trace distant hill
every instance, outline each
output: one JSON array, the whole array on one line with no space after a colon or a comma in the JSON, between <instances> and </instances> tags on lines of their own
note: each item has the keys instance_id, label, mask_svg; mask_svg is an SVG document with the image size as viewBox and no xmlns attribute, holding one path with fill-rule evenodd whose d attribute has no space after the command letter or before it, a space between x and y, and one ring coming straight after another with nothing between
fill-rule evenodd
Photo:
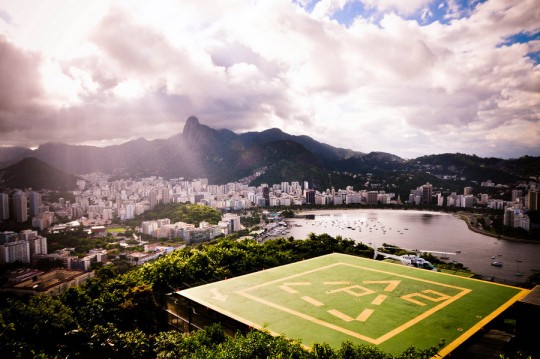
<instances>
[{"instance_id":1,"label":"distant hill","mask_svg":"<svg viewBox=\"0 0 540 359\"><path fill-rule=\"evenodd\" d=\"M31 188L37 190L46 189L63 191L64 190L72 190L76 188L77 177L54 168L42 161L32 157L28 157L15 164L0 170L0 188Z\"/></svg>"},{"instance_id":2,"label":"distant hill","mask_svg":"<svg viewBox=\"0 0 540 359\"><path fill-rule=\"evenodd\" d=\"M18 148L0 151L0 160L12 164L26 157L34 157L66 173L81 174L99 171L123 177L161 176L165 178L186 178L207 177L211 183L225 183L247 178L254 184L287 181L307 181L315 188L324 190L331 187L342 188L351 184L357 188L373 189L386 188L392 191L391 183L409 187L425 180L437 181L444 176L455 176L461 181L481 182L490 179L497 183L507 183L540 175L540 157L527 156L517 159L507 160L495 158L484 158L461 154L444 154L423 156L412 160L406 160L390 153L380 152L362 153L321 143L307 136L290 135L276 128L263 131L238 134L226 129L217 130L201 123L193 115L186 122L182 132L167 139L149 141L142 138L119 145L106 147L76 146L58 143L47 143L34 150ZM446 186L450 190L461 187L465 182L456 183L452 186Z\"/></svg>"},{"instance_id":3,"label":"distant hill","mask_svg":"<svg viewBox=\"0 0 540 359\"><path fill-rule=\"evenodd\" d=\"M533 176L540 176L540 157L534 157L526 156L519 159L506 160L497 158L483 158L473 155L459 154L450 154L446 154L432 155L420 157L415 160L415 163L433 167L429 171L436 174L457 175L457 176L482 181L489 179L497 183L510 183Z\"/></svg>"},{"instance_id":4,"label":"distant hill","mask_svg":"<svg viewBox=\"0 0 540 359\"><path fill-rule=\"evenodd\" d=\"M19 147L0 147L0 168L6 167L11 165L17 162L26 157L31 156L32 150L27 148Z\"/></svg>"}]
</instances>

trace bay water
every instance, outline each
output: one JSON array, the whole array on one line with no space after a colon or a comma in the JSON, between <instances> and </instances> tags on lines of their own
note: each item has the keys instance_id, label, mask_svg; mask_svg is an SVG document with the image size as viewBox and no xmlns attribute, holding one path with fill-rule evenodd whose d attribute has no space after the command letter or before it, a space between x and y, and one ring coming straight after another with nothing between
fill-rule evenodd
<instances>
[{"instance_id":1,"label":"bay water","mask_svg":"<svg viewBox=\"0 0 540 359\"><path fill-rule=\"evenodd\" d=\"M321 234L326 233L334 237L339 236L376 247L380 247L385 243L411 250L430 251L438 257L448 257L447 261L458 261L485 279L511 284L522 282L535 271L540 271L540 243L524 243L499 239L477 233L469 230L466 223L455 215L446 213L408 210L382 210L353 209L349 210L322 210L301 212L301 215L309 214L314 215L314 219L295 218L286 220L290 227L279 236L288 238L305 239L310 233ZM502 267L492 266L493 261L502 262Z\"/></svg>"}]
</instances>

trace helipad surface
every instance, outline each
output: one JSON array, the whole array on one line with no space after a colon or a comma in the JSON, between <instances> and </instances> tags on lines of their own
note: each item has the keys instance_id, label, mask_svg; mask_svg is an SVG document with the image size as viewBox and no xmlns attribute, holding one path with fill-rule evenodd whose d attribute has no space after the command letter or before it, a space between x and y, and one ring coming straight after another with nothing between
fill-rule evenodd
<instances>
[{"instance_id":1,"label":"helipad surface","mask_svg":"<svg viewBox=\"0 0 540 359\"><path fill-rule=\"evenodd\" d=\"M440 353L444 355L451 351L517 300L529 292L524 289L450 275L341 254L332 254L181 291L181 295L253 327L266 330L275 335L282 335L299 341L309 347L316 343L327 343L336 348L348 340L358 344L371 344L394 354L400 353L412 345L418 348L427 348L437 344L444 338L446 345Z\"/></svg>"}]
</instances>

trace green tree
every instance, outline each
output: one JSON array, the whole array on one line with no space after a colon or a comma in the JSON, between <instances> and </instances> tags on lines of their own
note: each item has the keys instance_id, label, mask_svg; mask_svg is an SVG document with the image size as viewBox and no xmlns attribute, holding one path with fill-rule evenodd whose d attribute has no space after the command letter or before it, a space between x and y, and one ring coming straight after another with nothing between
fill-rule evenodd
<instances>
[{"instance_id":1,"label":"green tree","mask_svg":"<svg viewBox=\"0 0 540 359\"><path fill-rule=\"evenodd\" d=\"M7 301L7 306L0 313L0 329L3 333L1 342L3 353L9 357L26 357L33 356L39 353L51 354L57 351L65 341L65 333L78 328L72 310L58 299L44 296L34 296L27 302L11 299Z\"/></svg>"},{"instance_id":2,"label":"green tree","mask_svg":"<svg viewBox=\"0 0 540 359\"><path fill-rule=\"evenodd\" d=\"M111 323L106 323L108 324L95 326L92 330L84 334L84 340L81 346L75 347L69 349L75 356L91 358L131 358L138 359L155 358L152 347L153 343L153 336L150 336L140 330L136 329L129 331L122 331L117 328Z\"/></svg>"}]
</instances>

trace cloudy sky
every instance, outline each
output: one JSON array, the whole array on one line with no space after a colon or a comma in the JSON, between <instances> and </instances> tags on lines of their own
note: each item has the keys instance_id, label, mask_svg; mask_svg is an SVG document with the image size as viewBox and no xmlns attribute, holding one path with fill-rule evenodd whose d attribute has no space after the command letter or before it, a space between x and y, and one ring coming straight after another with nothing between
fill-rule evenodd
<instances>
[{"instance_id":1,"label":"cloudy sky","mask_svg":"<svg viewBox=\"0 0 540 359\"><path fill-rule=\"evenodd\" d=\"M311 136L318 141L363 152L386 151L409 159L424 154L455 152L507 158L540 154L540 7L537 0L182 0L173 1L3 0L0 4L0 145L34 147L49 142L106 146L141 137L148 139L166 138L181 132L188 115L196 115L200 122L217 129L226 128L238 133L277 127L290 134Z\"/></svg>"}]
</instances>

